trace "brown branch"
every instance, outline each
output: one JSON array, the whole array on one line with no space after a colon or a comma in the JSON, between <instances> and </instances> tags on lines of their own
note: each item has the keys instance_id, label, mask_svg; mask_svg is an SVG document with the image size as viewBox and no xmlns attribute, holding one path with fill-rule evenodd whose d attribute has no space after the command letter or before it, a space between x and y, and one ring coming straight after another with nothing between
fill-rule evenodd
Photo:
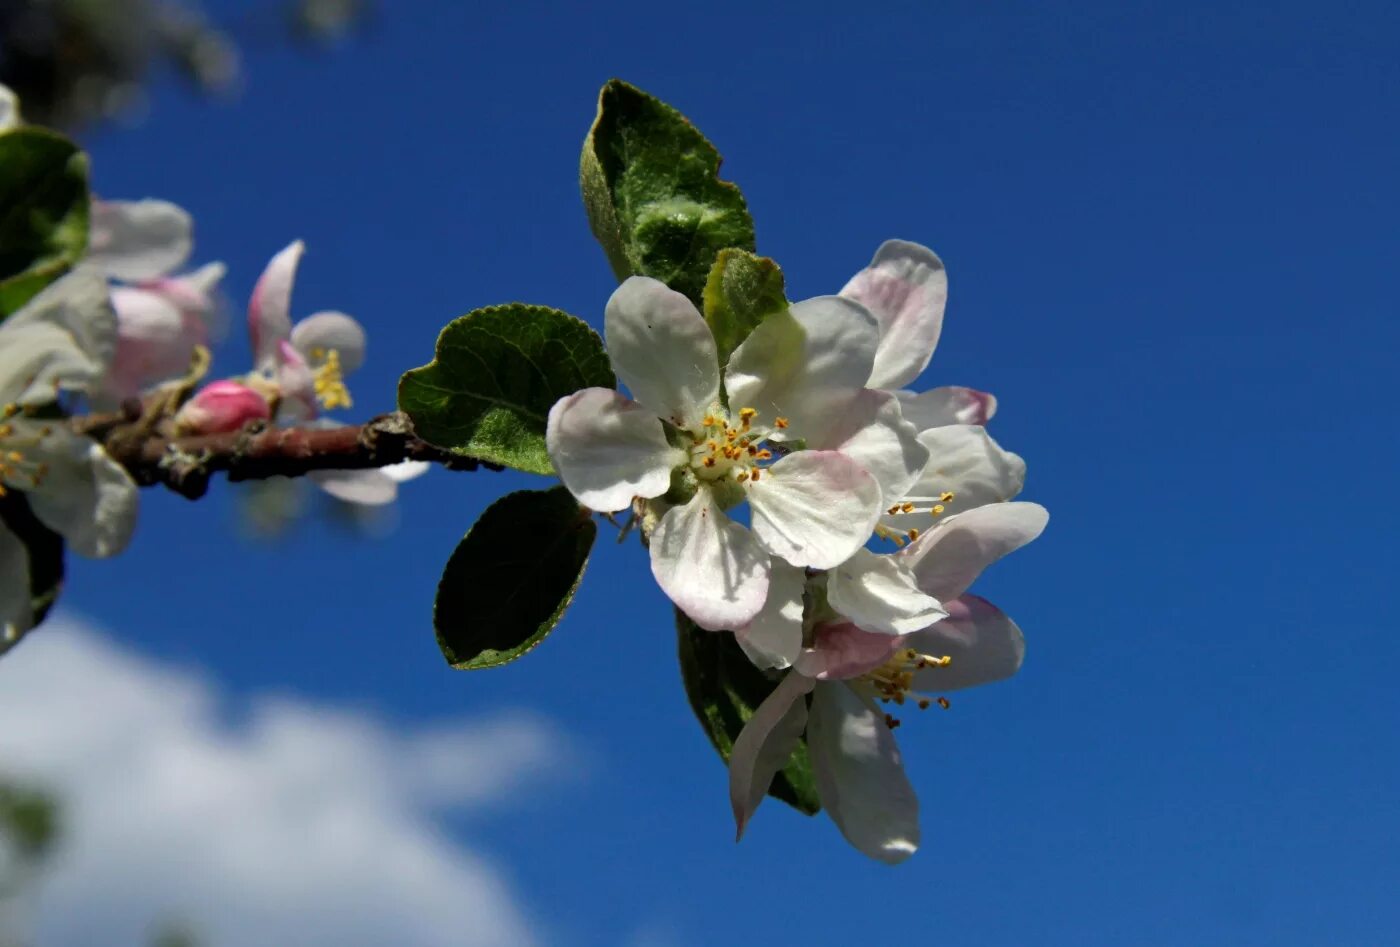
<instances>
[{"instance_id":1,"label":"brown branch","mask_svg":"<svg viewBox=\"0 0 1400 947\"><path fill-rule=\"evenodd\" d=\"M429 461L453 470L502 469L499 465L463 457L425 442L414 434L408 417L398 412L379 416L362 425L324 429L288 427L253 427L226 434L174 437L130 423L128 410L119 414L81 419L80 429L101 439L109 455L125 467L140 486L161 485L194 500L205 494L211 476L222 471L232 482L282 476L299 476L317 470L350 470L378 468L406 460Z\"/></svg>"}]
</instances>

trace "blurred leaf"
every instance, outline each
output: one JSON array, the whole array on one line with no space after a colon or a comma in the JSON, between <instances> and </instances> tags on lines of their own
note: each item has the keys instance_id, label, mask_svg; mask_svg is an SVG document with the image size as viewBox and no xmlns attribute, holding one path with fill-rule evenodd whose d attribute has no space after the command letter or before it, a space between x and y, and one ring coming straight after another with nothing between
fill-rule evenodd
<instances>
[{"instance_id":1,"label":"blurred leaf","mask_svg":"<svg viewBox=\"0 0 1400 947\"><path fill-rule=\"evenodd\" d=\"M453 668L468 670L495 667L517 659L540 643L561 619L581 580L596 533L596 525L563 486L546 491L519 491L503 497L488 508L456 548L443 571L435 603L434 622L440 649Z\"/></svg>"},{"instance_id":2,"label":"blurred leaf","mask_svg":"<svg viewBox=\"0 0 1400 947\"><path fill-rule=\"evenodd\" d=\"M720 364L724 365L733 351L770 314L785 310L788 305L782 271L774 261L737 248L728 248L720 251L710 272L703 293L703 314L716 340Z\"/></svg>"},{"instance_id":3,"label":"blurred leaf","mask_svg":"<svg viewBox=\"0 0 1400 947\"><path fill-rule=\"evenodd\" d=\"M73 266L87 249L90 198L87 185L87 158L74 143L50 131L32 127L22 127L0 134L0 319L17 310L34 295Z\"/></svg>"},{"instance_id":4,"label":"blurred leaf","mask_svg":"<svg viewBox=\"0 0 1400 947\"><path fill-rule=\"evenodd\" d=\"M616 383L600 337L581 320L552 308L515 303L478 309L446 325L438 339L433 363L404 373L399 385L398 405L411 419L419 437L455 453L546 476L554 472L545 448L545 425L549 409L561 398L585 387L615 387Z\"/></svg>"},{"instance_id":5,"label":"blurred leaf","mask_svg":"<svg viewBox=\"0 0 1400 947\"><path fill-rule=\"evenodd\" d=\"M23 629L17 638L10 641L0 640L0 656L12 647L30 630L41 623L57 600L62 588L64 576L64 543L61 536L47 527L35 517L22 493L9 491L0 500L0 523L24 544L28 557L32 619L30 628Z\"/></svg>"},{"instance_id":6,"label":"blurred leaf","mask_svg":"<svg viewBox=\"0 0 1400 947\"><path fill-rule=\"evenodd\" d=\"M753 713L776 685L743 654L732 633L707 631L698 627L677 608L675 612L681 673L690 704L712 744L727 764L735 740ZM767 794L810 816L821 810L804 735L786 766L774 778Z\"/></svg>"},{"instance_id":7,"label":"blurred leaf","mask_svg":"<svg viewBox=\"0 0 1400 947\"><path fill-rule=\"evenodd\" d=\"M58 838L58 806L52 797L41 791L0 782L0 831L23 860L32 862L44 858Z\"/></svg>"},{"instance_id":8,"label":"blurred leaf","mask_svg":"<svg viewBox=\"0 0 1400 947\"><path fill-rule=\"evenodd\" d=\"M708 274L719 251L727 247L754 249L754 226L738 186L718 179L721 155L679 111L627 83L612 79L601 90L597 116L584 144L580 169L581 189L590 224L619 280L638 274L658 278L699 305Z\"/></svg>"}]
</instances>

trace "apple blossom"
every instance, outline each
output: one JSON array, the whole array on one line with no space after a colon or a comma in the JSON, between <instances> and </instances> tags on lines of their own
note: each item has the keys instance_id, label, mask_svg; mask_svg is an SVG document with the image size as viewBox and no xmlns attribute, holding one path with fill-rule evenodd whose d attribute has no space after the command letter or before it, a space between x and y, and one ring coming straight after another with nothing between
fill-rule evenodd
<instances>
[{"instance_id":1,"label":"apple blossom","mask_svg":"<svg viewBox=\"0 0 1400 947\"><path fill-rule=\"evenodd\" d=\"M869 539L885 494L913 483L927 456L889 394L864 390L878 339L873 318L856 303L836 297L812 298L766 320L734 351L721 376L714 339L703 317L686 297L654 279L631 276L612 294L605 311L605 339L613 369L633 398L607 388L587 388L559 400L550 411L545 435L549 454L565 486L587 507L609 512L627 509L637 497L651 501L650 551L653 574L664 591L697 624L708 629L738 628L753 619L767 598L773 556L799 567L829 568L845 561ZM735 522L726 511L748 500L752 527Z\"/></svg>"},{"instance_id":2,"label":"apple blossom","mask_svg":"<svg viewBox=\"0 0 1400 947\"><path fill-rule=\"evenodd\" d=\"M996 411L996 399L990 394L963 387L945 386L917 394L904 388L928 366L940 337L947 296L947 274L940 257L921 244L900 240L888 240L879 247L871 263L848 281L839 294L863 304L876 318L881 333L875 364L867 383L872 388L892 390L900 401L904 416L920 430L947 424L985 424Z\"/></svg>"},{"instance_id":3,"label":"apple blossom","mask_svg":"<svg viewBox=\"0 0 1400 947\"><path fill-rule=\"evenodd\" d=\"M1020 669L1025 643L1015 623L987 600L966 593L969 586L988 565L1041 534L1049 515L1037 504L1014 502L986 504L942 521L914 543L892 557L913 576L918 592L939 603L943 618L908 634L882 634L859 627L828 604L805 612L801 604L807 591L800 576L791 576L749 629L748 653L770 665L792 667L736 738L730 761L730 796L739 835L805 732L818 794L824 808L850 843L869 857L892 863L908 858L919 846L918 800L908 781L892 730L901 723L876 704L947 705L945 698L930 696L1006 678ZM793 617L799 621L797 637L790 635ZM900 594L909 592L896 581Z\"/></svg>"},{"instance_id":4,"label":"apple blossom","mask_svg":"<svg viewBox=\"0 0 1400 947\"><path fill-rule=\"evenodd\" d=\"M63 537L70 549L81 555L100 558L114 555L124 549L136 524L137 487L123 468L108 457L99 444L72 431L64 421L38 413L52 406L60 394L88 392L103 376L116 346L116 318L108 303L106 284L96 272L81 268L47 287L0 325L0 349L6 356L0 363L0 496L12 490L23 492L36 518ZM27 555L20 540L6 528L0 532L0 618L4 623L0 652L6 649L34 624L30 609Z\"/></svg>"},{"instance_id":5,"label":"apple blossom","mask_svg":"<svg viewBox=\"0 0 1400 947\"><path fill-rule=\"evenodd\" d=\"M199 390L176 414L175 425L180 434L213 434L239 430L254 421L270 419L270 407L262 394L250 387L232 379L225 379L208 384Z\"/></svg>"}]
</instances>

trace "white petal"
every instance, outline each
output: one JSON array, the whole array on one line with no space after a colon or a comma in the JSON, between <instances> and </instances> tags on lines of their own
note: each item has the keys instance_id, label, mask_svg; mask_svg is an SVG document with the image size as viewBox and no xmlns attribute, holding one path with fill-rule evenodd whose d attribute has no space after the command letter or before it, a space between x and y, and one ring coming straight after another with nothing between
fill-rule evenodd
<instances>
[{"instance_id":1,"label":"white petal","mask_svg":"<svg viewBox=\"0 0 1400 947\"><path fill-rule=\"evenodd\" d=\"M307 474L308 478L328 494L346 503L368 506L378 506L390 504L397 498L398 482L379 469L359 470L330 470L314 471Z\"/></svg>"},{"instance_id":2,"label":"white petal","mask_svg":"<svg viewBox=\"0 0 1400 947\"><path fill-rule=\"evenodd\" d=\"M805 571L778 560L772 564L768 594L762 610L748 626L736 630L736 640L751 662L760 668L783 669L792 665L802 651L804 605L803 594L806 583Z\"/></svg>"},{"instance_id":3,"label":"white petal","mask_svg":"<svg viewBox=\"0 0 1400 947\"><path fill-rule=\"evenodd\" d=\"M92 201L88 260L113 278L134 282L158 278L182 266L192 250L192 221L188 213L179 207L166 201L149 199L138 201Z\"/></svg>"},{"instance_id":4,"label":"white petal","mask_svg":"<svg viewBox=\"0 0 1400 947\"><path fill-rule=\"evenodd\" d=\"M546 446L552 462L565 486L585 506L608 513L626 509L637 496L648 498L659 496L669 489L672 470L685 462L685 452L667 443L663 427L653 411L608 388L587 388L559 400L550 410L546 431Z\"/></svg>"},{"instance_id":5,"label":"white petal","mask_svg":"<svg viewBox=\"0 0 1400 947\"><path fill-rule=\"evenodd\" d=\"M138 488L123 468L110 459L100 445L61 426L55 426L27 454L29 459L47 464L47 471L39 486L31 489L27 495L34 513L46 525L62 535L74 552L87 557L104 558L118 554L125 548L135 528L138 508ZM29 427L35 422L23 422Z\"/></svg>"},{"instance_id":6,"label":"white petal","mask_svg":"<svg viewBox=\"0 0 1400 947\"><path fill-rule=\"evenodd\" d=\"M353 318L341 312L326 311L314 314L298 322L291 330L290 340L313 368L323 364L331 350L337 351L342 371L346 374L356 371L364 363L366 344L366 334L361 325Z\"/></svg>"},{"instance_id":7,"label":"white petal","mask_svg":"<svg viewBox=\"0 0 1400 947\"><path fill-rule=\"evenodd\" d=\"M117 317L109 302L107 283L96 271L82 266L44 289L0 325L0 348L4 353L4 364L0 366L0 402L41 403L53 400L55 386L70 391L87 391L106 372L117 344Z\"/></svg>"},{"instance_id":8,"label":"white petal","mask_svg":"<svg viewBox=\"0 0 1400 947\"><path fill-rule=\"evenodd\" d=\"M406 460L379 468L380 472L397 483L403 483L420 477L428 472L433 467L431 463L423 461Z\"/></svg>"},{"instance_id":9,"label":"white petal","mask_svg":"<svg viewBox=\"0 0 1400 947\"><path fill-rule=\"evenodd\" d=\"M919 442L929 451L929 459L918 479L906 492L904 499L915 503L919 511L907 514L882 515L882 526L904 531L914 528L925 531L940 520L983 505L1009 500L1020 492L1025 481L1026 466L1022 458L1001 448L981 425L951 425L927 430L919 435ZM930 508L935 505L944 507L938 518L931 517Z\"/></svg>"},{"instance_id":10,"label":"white petal","mask_svg":"<svg viewBox=\"0 0 1400 947\"><path fill-rule=\"evenodd\" d=\"M689 503L668 510L652 534L650 547L652 572L665 594L698 625L709 630L733 629L750 623L762 608L769 588L770 558L750 531L721 512L708 490L702 488Z\"/></svg>"},{"instance_id":11,"label":"white petal","mask_svg":"<svg viewBox=\"0 0 1400 947\"><path fill-rule=\"evenodd\" d=\"M3 654L34 626L34 618L32 608L28 552L23 542L0 521L0 654Z\"/></svg>"},{"instance_id":12,"label":"white petal","mask_svg":"<svg viewBox=\"0 0 1400 947\"><path fill-rule=\"evenodd\" d=\"M297 269L304 250L304 243L298 239L274 256L257 282L249 303L249 330L254 353L254 363L262 371L277 365L281 343L290 338L292 327L290 317L290 300Z\"/></svg>"},{"instance_id":13,"label":"white petal","mask_svg":"<svg viewBox=\"0 0 1400 947\"><path fill-rule=\"evenodd\" d=\"M132 397L154 384L180 375L188 370L195 347L207 340L207 328L199 316L183 310L165 295L143 288L119 286L111 289L111 301L117 313L119 326L116 352L103 387L107 394L118 399Z\"/></svg>"},{"instance_id":14,"label":"white petal","mask_svg":"<svg viewBox=\"0 0 1400 947\"><path fill-rule=\"evenodd\" d=\"M903 416L920 431L951 424L985 424L994 416L997 406L997 399L992 394L965 387L945 386L918 393L902 390L895 393L899 398Z\"/></svg>"},{"instance_id":15,"label":"white petal","mask_svg":"<svg viewBox=\"0 0 1400 947\"><path fill-rule=\"evenodd\" d=\"M855 394L840 411L833 411L833 420L821 440L808 442L808 448L838 451L855 460L874 476L881 489L883 505L902 498L916 481L929 459L929 452L919 441L916 428L902 417L898 401L892 393L864 388Z\"/></svg>"},{"instance_id":16,"label":"white petal","mask_svg":"<svg viewBox=\"0 0 1400 947\"><path fill-rule=\"evenodd\" d=\"M613 369L636 401L651 409L655 415L685 429L698 428L700 420L718 398L719 376L716 345L709 327L688 298L654 279L635 276L624 281L608 300L605 312L605 340Z\"/></svg>"},{"instance_id":17,"label":"white petal","mask_svg":"<svg viewBox=\"0 0 1400 947\"><path fill-rule=\"evenodd\" d=\"M841 296L859 301L876 317L880 328L880 340L868 386L876 388L897 388L909 383L928 365L939 338L947 297L947 276L942 261L927 247L901 240L888 240L880 247L868 267L855 275L841 291Z\"/></svg>"},{"instance_id":18,"label":"white petal","mask_svg":"<svg viewBox=\"0 0 1400 947\"><path fill-rule=\"evenodd\" d=\"M746 484L754 532L767 549L793 565L829 569L845 561L869 539L880 511L881 497L878 484L862 466L842 454L829 451L799 451L784 458L762 472L761 477Z\"/></svg>"},{"instance_id":19,"label":"white petal","mask_svg":"<svg viewBox=\"0 0 1400 947\"><path fill-rule=\"evenodd\" d=\"M833 295L805 300L765 319L732 354L725 372L725 386L733 408L754 407L760 424L771 425L778 416L789 420L788 436L820 441L834 421L833 411L845 406L854 392L864 388L879 339L874 317L857 304Z\"/></svg>"},{"instance_id":20,"label":"white petal","mask_svg":"<svg viewBox=\"0 0 1400 947\"><path fill-rule=\"evenodd\" d=\"M19 126L22 122L18 97L6 86L0 84L0 132Z\"/></svg>"},{"instance_id":21,"label":"white petal","mask_svg":"<svg viewBox=\"0 0 1400 947\"><path fill-rule=\"evenodd\" d=\"M1011 619L988 601L973 595L963 595L946 603L948 618L905 638L907 645L925 654L951 657L951 663L944 667L928 667L915 673L914 689L927 692L951 691L997 681L1015 675L1023 662L1025 644L1021 631Z\"/></svg>"},{"instance_id":22,"label":"white petal","mask_svg":"<svg viewBox=\"0 0 1400 947\"><path fill-rule=\"evenodd\" d=\"M808 744L821 803L847 840L863 854L890 864L901 862L916 851L920 840L917 798L905 774L899 750L882 714L842 683L827 683L816 687L809 712Z\"/></svg>"},{"instance_id":23,"label":"white petal","mask_svg":"<svg viewBox=\"0 0 1400 947\"><path fill-rule=\"evenodd\" d=\"M820 680L843 680L867 674L889 661L903 646L903 637L866 631L848 622L821 624L814 630L812 647L804 649L794 666L799 673Z\"/></svg>"},{"instance_id":24,"label":"white petal","mask_svg":"<svg viewBox=\"0 0 1400 947\"><path fill-rule=\"evenodd\" d=\"M806 728L807 710L804 695L812 690L815 682L796 673L790 673L784 677L749 719L734 743L729 762L729 780L730 800L736 824L736 839L741 838L748 822L765 797L774 777L787 763Z\"/></svg>"},{"instance_id":25,"label":"white petal","mask_svg":"<svg viewBox=\"0 0 1400 947\"><path fill-rule=\"evenodd\" d=\"M318 416L319 406L315 390L315 374L302 356L287 339L279 343L273 367L278 388L281 398L276 419L284 423L307 420Z\"/></svg>"},{"instance_id":26,"label":"white petal","mask_svg":"<svg viewBox=\"0 0 1400 947\"><path fill-rule=\"evenodd\" d=\"M987 566L1038 537L1048 523L1048 511L1036 503L1010 502L980 506L944 521L897 554L913 570L920 589L945 603L960 596Z\"/></svg>"},{"instance_id":27,"label":"white petal","mask_svg":"<svg viewBox=\"0 0 1400 947\"><path fill-rule=\"evenodd\" d=\"M906 634L928 626L946 614L937 600L919 590L912 572L902 560L890 555L877 555L866 549L860 549L849 559L828 573L827 586L828 600L836 611L862 629L888 634Z\"/></svg>"}]
</instances>

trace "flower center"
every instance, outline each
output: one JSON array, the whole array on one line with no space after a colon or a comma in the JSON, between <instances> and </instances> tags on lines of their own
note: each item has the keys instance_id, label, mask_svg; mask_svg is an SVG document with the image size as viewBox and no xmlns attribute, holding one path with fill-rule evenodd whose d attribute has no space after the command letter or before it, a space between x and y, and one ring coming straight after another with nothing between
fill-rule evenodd
<instances>
[{"instance_id":1,"label":"flower center","mask_svg":"<svg viewBox=\"0 0 1400 947\"><path fill-rule=\"evenodd\" d=\"M0 416L4 419L0 424L0 482L0 496L6 495L6 486L30 489L40 486L48 471L48 464L27 459L25 451L31 450L52 433L52 426L45 425L35 428L29 423L18 427L9 421L24 410L19 405L11 403L0 409Z\"/></svg>"},{"instance_id":2,"label":"flower center","mask_svg":"<svg viewBox=\"0 0 1400 947\"><path fill-rule=\"evenodd\" d=\"M311 361L315 365L313 380L315 396L322 407L328 410L352 407L353 403L347 387L345 383L338 350L333 348L327 349L318 347L310 351Z\"/></svg>"},{"instance_id":3,"label":"flower center","mask_svg":"<svg viewBox=\"0 0 1400 947\"><path fill-rule=\"evenodd\" d=\"M786 428L789 422L783 417L776 418L772 428L754 425L759 412L750 406L739 410L737 422L733 422L724 411L716 406L702 420L700 432L690 432L693 444L690 450L690 466L699 481L712 483L724 479L742 483L760 481L762 469L774 459L774 450L764 444L774 431Z\"/></svg>"},{"instance_id":4,"label":"flower center","mask_svg":"<svg viewBox=\"0 0 1400 947\"><path fill-rule=\"evenodd\" d=\"M889 516L918 514L925 513L936 519L945 513L946 505L956 497L952 491L945 491L935 496L910 496L888 508L884 513ZM890 540L900 547L917 539L922 531L916 527L905 529L880 524L876 526L874 533L877 537Z\"/></svg>"},{"instance_id":5,"label":"flower center","mask_svg":"<svg viewBox=\"0 0 1400 947\"><path fill-rule=\"evenodd\" d=\"M915 676L918 671L928 668L947 667L951 662L951 655L935 656L922 653L910 647L897 652L881 666L858 678L873 690L875 698L884 703L892 702L902 707L908 700L924 711L935 702L945 710L951 705L945 697L931 697L913 689ZM901 721L886 712L885 723L891 729L898 727Z\"/></svg>"}]
</instances>

